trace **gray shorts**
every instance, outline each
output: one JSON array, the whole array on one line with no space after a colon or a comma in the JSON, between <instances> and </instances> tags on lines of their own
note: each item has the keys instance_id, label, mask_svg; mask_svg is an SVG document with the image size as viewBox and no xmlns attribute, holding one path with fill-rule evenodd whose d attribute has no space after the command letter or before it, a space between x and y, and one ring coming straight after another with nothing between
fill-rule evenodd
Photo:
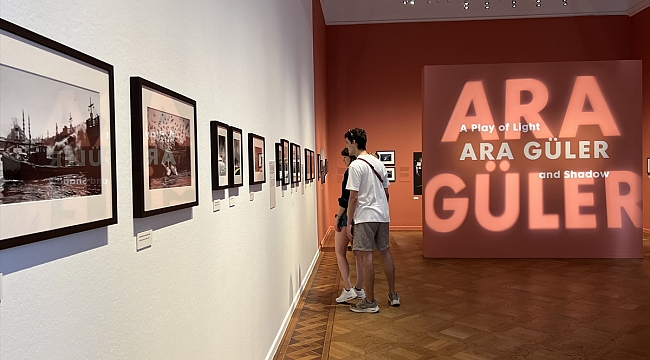
<instances>
[{"instance_id":1,"label":"gray shorts","mask_svg":"<svg viewBox=\"0 0 650 360\"><path fill-rule=\"evenodd\" d=\"M364 251L373 251L375 245L379 251L385 251L389 246L389 222L366 222L364 223L354 224L353 246L353 250Z\"/></svg>"}]
</instances>

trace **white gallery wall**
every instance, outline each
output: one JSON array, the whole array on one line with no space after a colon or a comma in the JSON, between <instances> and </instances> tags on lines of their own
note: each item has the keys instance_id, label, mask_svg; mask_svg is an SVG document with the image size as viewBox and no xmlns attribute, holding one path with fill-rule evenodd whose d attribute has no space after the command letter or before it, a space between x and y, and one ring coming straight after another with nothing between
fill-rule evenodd
<instances>
[{"instance_id":1,"label":"white gallery wall","mask_svg":"<svg viewBox=\"0 0 650 360\"><path fill-rule=\"evenodd\" d=\"M81 0L1 0L0 17L108 63L114 65L118 196L118 225L102 228L0 251L0 271L2 275L2 299L0 303L0 359L263 359L272 356L294 301L317 255L316 184L286 189L284 194L269 181L260 186L248 186L248 132L266 137L266 161L274 160L274 143L283 138L314 150L314 101L311 0L216 1L136 0L85 1ZM143 219L133 219L130 92L129 76L140 76L197 101L199 206ZM209 121L215 119L244 130L244 186L235 190L211 191ZM135 234L153 228L153 246L136 252ZM277 207L270 209L271 190L276 192ZM213 212L212 201L221 198L221 210ZM235 207L228 207L228 197L235 197Z\"/></svg>"}]
</instances>

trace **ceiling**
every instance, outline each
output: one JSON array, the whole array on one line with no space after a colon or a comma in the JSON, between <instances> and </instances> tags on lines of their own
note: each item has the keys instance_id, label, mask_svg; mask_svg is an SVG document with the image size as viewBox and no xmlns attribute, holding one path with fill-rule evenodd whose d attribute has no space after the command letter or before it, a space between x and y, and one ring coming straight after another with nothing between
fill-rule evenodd
<instances>
[{"instance_id":1,"label":"ceiling","mask_svg":"<svg viewBox=\"0 0 650 360\"><path fill-rule=\"evenodd\" d=\"M577 16L610 15L626 15L631 16L644 9L650 5L650 0L494 0L414 0L412 5L410 0L405 5L403 0L320 0L326 24L332 25L403 22L448 21L548 17ZM463 9L466 2L469 9ZM489 9L485 9L488 2ZM512 8L515 2L517 7Z\"/></svg>"}]
</instances>

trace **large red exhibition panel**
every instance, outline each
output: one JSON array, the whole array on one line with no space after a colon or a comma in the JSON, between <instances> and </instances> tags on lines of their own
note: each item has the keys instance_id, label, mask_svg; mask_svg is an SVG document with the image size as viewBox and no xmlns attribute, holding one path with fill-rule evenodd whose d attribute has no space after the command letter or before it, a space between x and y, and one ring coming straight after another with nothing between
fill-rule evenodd
<instances>
[{"instance_id":1,"label":"large red exhibition panel","mask_svg":"<svg viewBox=\"0 0 650 360\"><path fill-rule=\"evenodd\" d=\"M640 61L597 61L587 62L427 66L423 73L423 173L424 195L423 207L424 257L501 258L642 258L642 158L641 109L642 93Z\"/></svg>"}]
</instances>

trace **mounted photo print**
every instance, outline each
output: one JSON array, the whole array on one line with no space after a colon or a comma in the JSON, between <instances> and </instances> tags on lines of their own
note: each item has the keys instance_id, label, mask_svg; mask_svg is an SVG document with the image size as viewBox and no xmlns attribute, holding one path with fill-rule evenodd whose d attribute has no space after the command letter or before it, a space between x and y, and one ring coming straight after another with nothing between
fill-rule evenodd
<instances>
[{"instance_id":1,"label":"mounted photo print","mask_svg":"<svg viewBox=\"0 0 650 360\"><path fill-rule=\"evenodd\" d=\"M321 178L322 169L321 162L321 153L317 154L317 158L316 167L317 177L319 181Z\"/></svg>"},{"instance_id":2,"label":"mounted photo print","mask_svg":"<svg viewBox=\"0 0 650 360\"><path fill-rule=\"evenodd\" d=\"M131 98L133 170L134 216L141 218L186 208L198 205L196 142L196 101L140 77L131 77Z\"/></svg>"},{"instance_id":3,"label":"mounted photo print","mask_svg":"<svg viewBox=\"0 0 650 360\"><path fill-rule=\"evenodd\" d=\"M293 184L298 183L298 181L297 177L299 172L297 168L297 145L291 142L290 147L290 153L291 183Z\"/></svg>"},{"instance_id":4,"label":"mounted photo print","mask_svg":"<svg viewBox=\"0 0 650 360\"><path fill-rule=\"evenodd\" d=\"M414 191L414 195L422 195L422 152L414 152L414 162L413 175Z\"/></svg>"},{"instance_id":5,"label":"mounted photo print","mask_svg":"<svg viewBox=\"0 0 650 360\"><path fill-rule=\"evenodd\" d=\"M265 138L249 132L248 139L249 161L249 184L251 185L265 183Z\"/></svg>"},{"instance_id":6,"label":"mounted photo print","mask_svg":"<svg viewBox=\"0 0 650 360\"><path fill-rule=\"evenodd\" d=\"M310 175L311 177L310 164L310 150L305 148L304 151L304 162L305 166L304 167L305 181L307 181L311 180Z\"/></svg>"},{"instance_id":7,"label":"mounted photo print","mask_svg":"<svg viewBox=\"0 0 650 360\"><path fill-rule=\"evenodd\" d=\"M117 204L115 146L114 77L113 66L0 18L0 250L110 225L117 223Z\"/></svg>"},{"instance_id":8,"label":"mounted photo print","mask_svg":"<svg viewBox=\"0 0 650 360\"><path fill-rule=\"evenodd\" d=\"M242 129L230 126L228 135L229 157L229 182L231 188L243 186L243 176L242 171L243 157Z\"/></svg>"},{"instance_id":9,"label":"mounted photo print","mask_svg":"<svg viewBox=\"0 0 650 360\"><path fill-rule=\"evenodd\" d=\"M212 190L226 189L229 185L230 159L228 140L229 126L223 123L216 121L210 121L211 147L212 182Z\"/></svg>"},{"instance_id":10,"label":"mounted photo print","mask_svg":"<svg viewBox=\"0 0 650 360\"><path fill-rule=\"evenodd\" d=\"M387 173L387 177L390 183L391 182L395 182L396 180L396 172L395 167L388 166L390 167L386 167Z\"/></svg>"},{"instance_id":11,"label":"mounted photo print","mask_svg":"<svg viewBox=\"0 0 650 360\"><path fill-rule=\"evenodd\" d=\"M282 164L283 156L282 151L283 153L283 147L281 143L275 143L275 159L276 167L275 171L276 179L277 182L282 182L283 171Z\"/></svg>"},{"instance_id":12,"label":"mounted photo print","mask_svg":"<svg viewBox=\"0 0 650 360\"><path fill-rule=\"evenodd\" d=\"M292 181L291 175L290 154L290 144L288 140L283 139L282 138L280 142L282 146L282 185L289 185Z\"/></svg>"},{"instance_id":13,"label":"mounted photo print","mask_svg":"<svg viewBox=\"0 0 650 360\"><path fill-rule=\"evenodd\" d=\"M395 151L393 150L389 150L385 151L376 151L376 153L380 161L385 165L395 165Z\"/></svg>"},{"instance_id":14,"label":"mounted photo print","mask_svg":"<svg viewBox=\"0 0 650 360\"><path fill-rule=\"evenodd\" d=\"M296 153L295 151L296 157L296 161L297 181L295 182L300 183L302 180L302 170L301 151L301 146L296 144Z\"/></svg>"}]
</instances>

